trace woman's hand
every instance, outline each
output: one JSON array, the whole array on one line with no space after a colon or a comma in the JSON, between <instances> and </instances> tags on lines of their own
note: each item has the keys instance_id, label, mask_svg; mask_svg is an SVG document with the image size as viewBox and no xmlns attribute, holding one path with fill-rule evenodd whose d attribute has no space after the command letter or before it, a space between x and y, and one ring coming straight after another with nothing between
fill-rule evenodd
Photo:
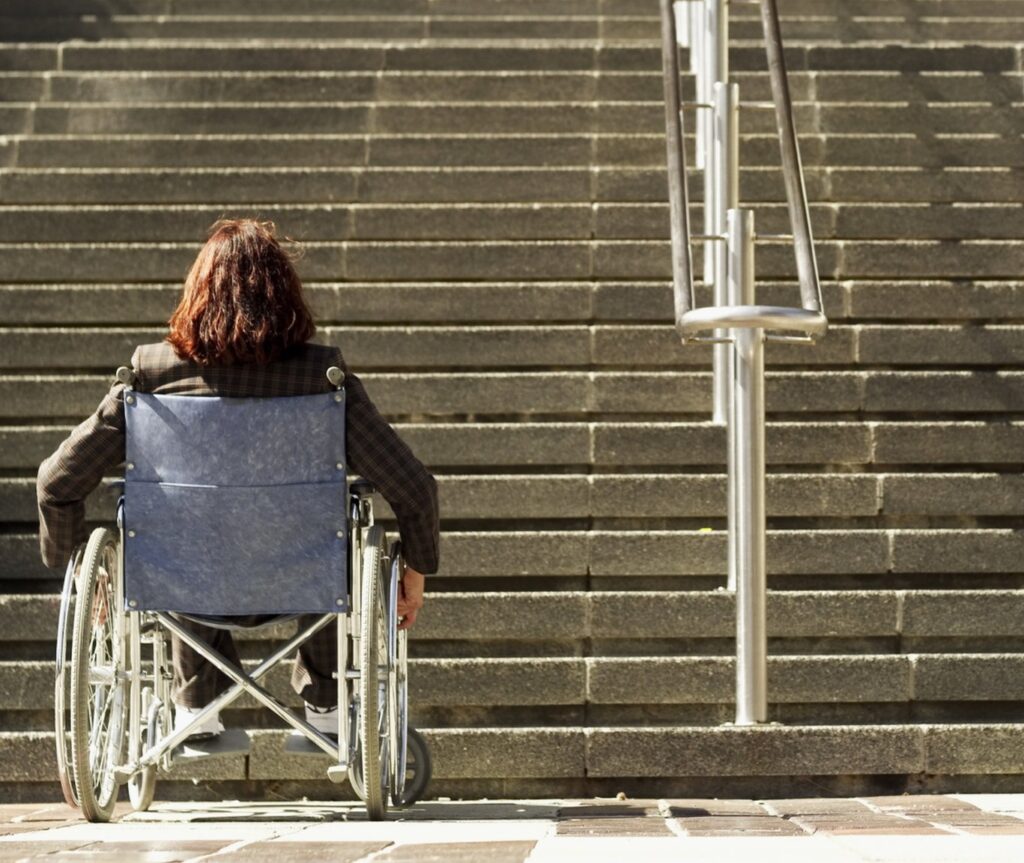
<instances>
[{"instance_id":1,"label":"woman's hand","mask_svg":"<svg viewBox=\"0 0 1024 863\"><path fill-rule=\"evenodd\" d=\"M414 625L418 612L422 608L424 601L424 594L425 576L410 567L406 566L401 583L397 606L397 610L401 621L398 628L402 630L409 629Z\"/></svg>"}]
</instances>

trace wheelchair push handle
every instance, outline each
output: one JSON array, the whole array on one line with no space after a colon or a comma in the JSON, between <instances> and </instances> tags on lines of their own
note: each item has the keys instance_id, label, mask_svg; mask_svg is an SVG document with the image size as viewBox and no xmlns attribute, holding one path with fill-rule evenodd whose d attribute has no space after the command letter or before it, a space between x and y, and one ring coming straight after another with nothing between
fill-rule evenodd
<instances>
[{"instance_id":1,"label":"wheelchair push handle","mask_svg":"<svg viewBox=\"0 0 1024 863\"><path fill-rule=\"evenodd\" d=\"M120 366L116 371L115 376L117 381L123 384L129 389L134 388L136 377L135 372L129 366Z\"/></svg>"}]
</instances>

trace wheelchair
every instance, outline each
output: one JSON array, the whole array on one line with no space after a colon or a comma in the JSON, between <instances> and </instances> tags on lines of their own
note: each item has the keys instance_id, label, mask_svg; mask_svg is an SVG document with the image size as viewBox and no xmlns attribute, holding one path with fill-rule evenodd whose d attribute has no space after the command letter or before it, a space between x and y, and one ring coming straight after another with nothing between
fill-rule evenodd
<instances>
[{"instance_id":1,"label":"wheelchair","mask_svg":"<svg viewBox=\"0 0 1024 863\"><path fill-rule=\"evenodd\" d=\"M187 740L192 729L246 693L294 729L284 749L297 755L328 756L327 777L337 784L347 779L373 821L385 818L389 805L406 806L421 798L430 779L431 759L425 740L409 723L407 631L398 629L397 604L403 567L400 542L392 542L374 521L371 483L347 479L344 452L345 392L343 370L332 366L327 373L332 389L315 395L257 398L148 394L134 389L134 372L122 366L116 376L125 385L126 459L115 527L98 527L74 552L65 575L58 622L54 708L57 763L64 798L90 821L109 821L124 783L134 810L146 810L153 800L158 773L204 758L248 753L248 733L229 729L211 741ZM320 733L264 687L259 680L309 638L333 622L337 624L338 727L336 735ZM234 629L231 617L256 616L272 625L298 618L298 632L247 673L182 625L183 620ZM211 662L233 682L184 727L172 729L170 637L173 633Z\"/></svg>"}]
</instances>

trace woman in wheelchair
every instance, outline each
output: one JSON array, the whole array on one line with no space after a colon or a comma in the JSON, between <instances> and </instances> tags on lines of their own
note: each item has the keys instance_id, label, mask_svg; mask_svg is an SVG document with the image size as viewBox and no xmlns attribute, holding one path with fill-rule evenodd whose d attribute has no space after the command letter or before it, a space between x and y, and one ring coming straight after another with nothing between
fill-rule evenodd
<instances>
[{"instance_id":1,"label":"woman in wheelchair","mask_svg":"<svg viewBox=\"0 0 1024 863\"><path fill-rule=\"evenodd\" d=\"M84 577L76 572L91 565L103 580L123 568L124 587L107 583L111 611L90 613L82 634L94 652L95 631L111 616L114 661L123 654L128 668L123 723L136 731L149 701L148 742L128 741L136 760L118 750L109 759L129 766L115 776L136 792L139 772L157 766L146 762L144 748L187 728L189 744L224 731L218 710L205 708L241 686L283 716L236 674L242 665L228 625L259 625L291 611L311 633L299 646L291 684L305 703L305 724L320 734L310 738L327 753L335 739L338 769L352 771L339 733L354 735L347 693L377 698L347 681L360 677L360 662L338 630L351 628L340 612L358 612L367 590L354 585L367 571L352 549L393 565L392 626L407 631L423 604L424 576L438 570L439 525L436 481L375 407L338 348L310 341L316 329L291 259L275 237L273 223L244 219L217 221L191 269L164 341L139 346L96 410L40 466L37 485L42 560L49 568L68 568L58 659L58 760L73 762L61 765L65 795L81 803L90 819L105 821L113 804L97 779L96 732L71 728L69 747L63 739L64 701L69 701L72 727L80 691L64 690L63 666L80 653L63 640L72 638L68 594L76 592L81 606ZM85 497L123 462L126 488L117 513L125 545L97 552L85 526ZM349 540L328 580L349 577L348 587L300 583L339 550L320 544L280 555L277 550L323 519L330 521L330 536ZM159 705L159 670L147 691L136 642L151 639L155 667L160 647L157 622L169 629L173 674L173 722L167 722L171 705ZM189 570L174 587L165 549L147 526L147 500L159 486L161 511L149 513L155 524L177 518L182 541L175 547L176 566ZM310 473L314 454L304 452L303 422L314 438L340 419L334 439L324 437L334 475L296 485L288 471ZM251 522L227 559L224 518L254 516L257 497L273 502L270 517L283 533L268 536L269 526ZM386 550L381 529L372 527L371 491L381 493L396 516L401 543ZM187 447L176 457L159 442L153 455L132 456L132 435L166 434L176 428L174 446ZM267 406L284 404L287 429L267 429ZM377 791L357 776L372 816L382 816ZM243 406L223 419L199 421L215 403ZM240 581L222 583L211 567L240 572ZM82 686L95 701L98 673L93 669ZM404 763L404 748L392 737L391 755ZM223 478L242 476L246 497ZM347 471L364 478L345 494ZM332 608L309 596L329 591ZM356 741L364 770L368 742ZM176 469L189 475L189 482L174 482ZM119 624L119 599L129 621ZM393 655L379 667L392 670ZM336 615L324 624L325 610Z\"/></svg>"}]
</instances>

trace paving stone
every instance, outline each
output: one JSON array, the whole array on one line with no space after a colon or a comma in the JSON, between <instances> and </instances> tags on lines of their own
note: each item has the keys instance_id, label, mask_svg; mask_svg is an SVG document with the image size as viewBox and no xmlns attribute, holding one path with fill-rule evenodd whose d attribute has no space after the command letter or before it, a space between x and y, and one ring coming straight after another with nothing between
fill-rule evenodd
<instances>
[{"instance_id":1,"label":"paving stone","mask_svg":"<svg viewBox=\"0 0 1024 863\"><path fill-rule=\"evenodd\" d=\"M864 801L858 799L812 798L787 798L777 799L771 798L759 802L772 815L784 817L799 816L834 818L850 818L860 820L870 817L873 811Z\"/></svg>"},{"instance_id":2,"label":"paving stone","mask_svg":"<svg viewBox=\"0 0 1024 863\"><path fill-rule=\"evenodd\" d=\"M951 811L959 811L978 812L979 808L971 802L945 795L917 794L904 794L906 795L870 796L863 797L863 801L866 805L887 811L903 812L921 814L945 813Z\"/></svg>"},{"instance_id":3,"label":"paving stone","mask_svg":"<svg viewBox=\"0 0 1024 863\"><path fill-rule=\"evenodd\" d=\"M151 841L129 841L117 842L115 852L108 843L101 841L82 846L73 850L74 859L91 860L101 860L115 853L119 860L134 861L141 863L170 863L189 860L201 855L214 854L232 843L228 840L210 841L182 839L178 841L155 840Z\"/></svg>"},{"instance_id":4,"label":"paving stone","mask_svg":"<svg viewBox=\"0 0 1024 863\"><path fill-rule=\"evenodd\" d=\"M314 842L277 840L250 842L236 850L219 853L217 857L227 863L234 861L246 861L246 863L289 863L311 859L310 855L322 855L342 863L356 863L389 847L390 842Z\"/></svg>"},{"instance_id":5,"label":"paving stone","mask_svg":"<svg viewBox=\"0 0 1024 863\"><path fill-rule=\"evenodd\" d=\"M769 836L806 835L797 823L772 818L766 815L756 816L732 815L717 815L710 817L694 817L675 820L683 835L708 837L715 836Z\"/></svg>"},{"instance_id":6,"label":"paving stone","mask_svg":"<svg viewBox=\"0 0 1024 863\"><path fill-rule=\"evenodd\" d=\"M808 833L841 836L877 835L894 836L915 836L950 835L947 831L922 821L876 816L857 820L843 820L796 818L792 820Z\"/></svg>"},{"instance_id":7,"label":"paving stone","mask_svg":"<svg viewBox=\"0 0 1024 863\"><path fill-rule=\"evenodd\" d=\"M667 798L661 806L661 812L666 817L678 818L683 823L692 818L702 818L712 816L734 817L738 816L755 817L766 814L766 810L759 801L728 798L721 799L689 798Z\"/></svg>"},{"instance_id":8,"label":"paving stone","mask_svg":"<svg viewBox=\"0 0 1024 863\"><path fill-rule=\"evenodd\" d=\"M438 844L430 843L402 844L393 847L377 858L395 863L472 863L485 859L490 863L520 863L528 859L535 846L534 842L498 842L484 843L450 843Z\"/></svg>"},{"instance_id":9,"label":"paving stone","mask_svg":"<svg viewBox=\"0 0 1024 863\"><path fill-rule=\"evenodd\" d=\"M618 817L614 818L572 818L560 819L556 825L556 836L591 837L645 837L670 836L674 835L662 819Z\"/></svg>"},{"instance_id":10,"label":"paving stone","mask_svg":"<svg viewBox=\"0 0 1024 863\"><path fill-rule=\"evenodd\" d=\"M7 863L21 863L21 861L36 859L44 855L57 854L75 852L77 857L78 849L87 844L88 840L84 839L66 840L41 840L36 838L26 841L16 841L4 842L0 849L0 859Z\"/></svg>"}]
</instances>

